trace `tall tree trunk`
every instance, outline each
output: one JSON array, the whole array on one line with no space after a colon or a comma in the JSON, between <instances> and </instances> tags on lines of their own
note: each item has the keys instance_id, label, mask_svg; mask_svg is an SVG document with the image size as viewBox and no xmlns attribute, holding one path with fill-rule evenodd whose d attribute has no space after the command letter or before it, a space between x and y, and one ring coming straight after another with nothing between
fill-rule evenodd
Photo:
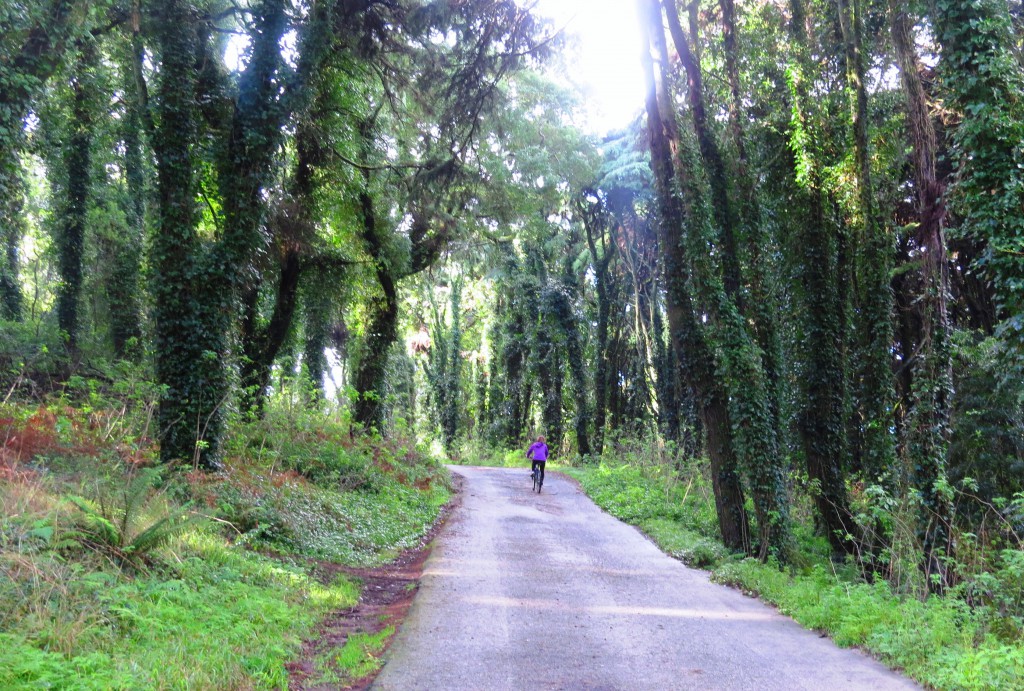
<instances>
[{"instance_id":1,"label":"tall tree trunk","mask_svg":"<svg viewBox=\"0 0 1024 691\"><path fill-rule=\"evenodd\" d=\"M161 49L159 116L153 142L158 160L161 215L158 237L153 246L155 312L157 317L157 375L166 392L161 408L161 421L165 436L161 451L164 461L190 457L196 464L209 468L218 467L224 426L224 405L230 393L226 359L237 313L236 300L246 283L254 255L263 241L261 229L266 209L266 189L288 111L279 98L282 58L279 45L286 26L285 0L265 0L254 7L252 58L239 79L238 96L228 122L218 122L211 94L222 86L223 75L217 73L206 26L193 5L186 0L170 0L160 7L157 34ZM223 210L221 235L205 252L199 243L195 202L197 189L198 106L210 107L211 136L225 136L217 175ZM200 76L196 64L205 66Z\"/></svg>"},{"instance_id":2,"label":"tall tree trunk","mask_svg":"<svg viewBox=\"0 0 1024 691\"><path fill-rule=\"evenodd\" d=\"M59 329L66 335L68 351L75 355L78 351L80 316L80 299L83 277L83 257L85 249L85 234L91 185L93 110L91 105L96 54L94 45L90 42L83 45L75 66L75 72L72 78L71 132L63 150L64 169L67 176L66 195L57 242L58 262L61 279L57 292L57 312Z\"/></svg>"},{"instance_id":3,"label":"tall tree trunk","mask_svg":"<svg viewBox=\"0 0 1024 691\"><path fill-rule=\"evenodd\" d=\"M433 346L430 351L427 377L431 392L436 419L440 426L446 452L451 456L454 452L464 400L461 395L462 345L461 302L464 279L460 275L451 281L449 309L450 313L450 326L445 324L444 311L430 298L434 314L434 326L432 332Z\"/></svg>"},{"instance_id":4,"label":"tall tree trunk","mask_svg":"<svg viewBox=\"0 0 1024 691\"><path fill-rule=\"evenodd\" d=\"M684 253L681 233L686 218L674 168L673 145L677 139L675 117L668 106L654 62L655 56L664 61L667 52L655 43L661 30L661 10L657 0L640 0L641 26L645 35L643 46L644 69L647 86L646 104L651 161L657 193L660 243L667 300L666 304L673 349L678 363L688 365L682 375L700 403L700 414L708 436L708 451L720 530L725 546L749 553L751 547L748 524L732 441L732 434L726 397L715 376L714 355L701 332L687 284L689 280L689 267Z\"/></svg>"},{"instance_id":5,"label":"tall tree trunk","mask_svg":"<svg viewBox=\"0 0 1024 691\"><path fill-rule=\"evenodd\" d=\"M665 327L663 313L659 300L655 299L652 303L651 325L654 348L654 367L657 373L657 391L659 427L663 435L668 439L682 445L683 452L689 457L695 457L699 451L695 442L691 423L695 413L690 401L682 393L682 386L679 375L679 368L672 366L672 360L665 337ZM659 296L660 290L656 285L655 297ZM687 422L684 432L683 419Z\"/></svg>"},{"instance_id":6,"label":"tall tree trunk","mask_svg":"<svg viewBox=\"0 0 1024 691\"><path fill-rule=\"evenodd\" d=\"M76 14L85 4L79 0L52 0L44 11L39 12L41 20L26 29L20 48L0 58L0 240L3 256L0 260L0 317L18 321L22 319L23 299L20 281L20 247L24 232L23 205L24 187L19 153L23 143L24 120L28 114L32 98L52 75L61 61L69 35L77 27Z\"/></svg>"},{"instance_id":7,"label":"tall tree trunk","mask_svg":"<svg viewBox=\"0 0 1024 691\"><path fill-rule=\"evenodd\" d=\"M911 410L907 420L907 451L911 468L930 469L914 480L933 483L944 474L950 438L950 410L953 391L952 358L947 300L949 293L949 275L944 228L946 183L937 174L938 141L929 110L928 98L920 76L921 66L913 40L913 23L903 7L890 0L889 5L890 28L901 73L903 90L906 100L908 132L917 198L918 226L915 239L923 252L922 275L922 294L917 302L920 321L919 346L909 364L912 373ZM948 510L929 488L924 487L925 494L943 510L924 521L925 570L931 584L936 577L941 588L950 583L944 558L952 548L947 531Z\"/></svg>"},{"instance_id":8,"label":"tall tree trunk","mask_svg":"<svg viewBox=\"0 0 1024 691\"><path fill-rule=\"evenodd\" d=\"M266 324L262 324L259 312L260 292L258 286L246 291L242 296L243 309L240 327L240 337L243 354L239 369L243 389L242 393L243 409L250 410L262 415L274 363L289 335L298 302L299 285L302 269L299 249L295 244L288 244L279 259L279 267L276 285L274 310Z\"/></svg>"},{"instance_id":9,"label":"tall tree trunk","mask_svg":"<svg viewBox=\"0 0 1024 691\"><path fill-rule=\"evenodd\" d=\"M302 272L300 283L303 306L304 337L302 361L305 374L308 380L313 404L318 405L323 401L325 375L327 375L328 363L325 351L330 343L332 326L330 294L321 289L325 280L317 268L311 268Z\"/></svg>"},{"instance_id":10,"label":"tall tree trunk","mask_svg":"<svg viewBox=\"0 0 1024 691\"><path fill-rule=\"evenodd\" d=\"M361 219L362 223L361 234L369 255L374 259L374 269L380 291L367 302L368 321L354 378L354 385L358 395L355 407L354 419L366 429L381 429L384 422L384 403L383 399L386 367L391 347L397 340L398 313L399 309L397 283L387 258L385 231L380 229L376 219L373 201L368 190L360 192Z\"/></svg>"},{"instance_id":11,"label":"tall tree trunk","mask_svg":"<svg viewBox=\"0 0 1024 691\"><path fill-rule=\"evenodd\" d=\"M733 443L748 483L758 520L761 559L773 553L783 561L789 557L790 543L786 479L787 469L778 450L777 438L760 351L750 334L740 307L740 271L734 231L735 218L729 198L723 163L717 141L708 126L701 73L678 20L674 3L666 0L669 27L688 78L691 121L710 186L710 201L717 213L709 214L707 192L702 188L698 165L684 139L678 139L674 147L675 173L685 202L683 206L688 230L685 236L693 268L692 283L702 311L708 315L709 335L715 340L730 405L730 417L734 422ZM721 275L707 251L713 221L719 225L716 239L721 247ZM664 66L668 61L663 32L658 30L655 36Z\"/></svg>"},{"instance_id":12,"label":"tall tree trunk","mask_svg":"<svg viewBox=\"0 0 1024 691\"><path fill-rule=\"evenodd\" d=\"M894 389L891 352L893 340L893 300L890 278L893 250L891 241L877 211L870 167L868 108L863 51L863 20L860 0L837 0L841 27L845 43L848 87L851 97L853 146L855 158L860 218L853 259L855 294L856 364L856 397L859 441L856 445L861 454L861 466L872 482L888 475L895 466L895 441L892 434Z\"/></svg>"},{"instance_id":13,"label":"tall tree trunk","mask_svg":"<svg viewBox=\"0 0 1024 691\"><path fill-rule=\"evenodd\" d=\"M595 400L594 405L594 445L596 453L600 455L603 448L604 432L610 375L608 347L609 320L611 311L610 280L609 268L614 256L614 243L605 240L608 227L612 220L601 202L595 202L592 206L585 200L580 202L579 209L582 217L593 267L598 309L596 340L596 359L594 379ZM602 240L598 248L598 238Z\"/></svg>"},{"instance_id":14,"label":"tall tree trunk","mask_svg":"<svg viewBox=\"0 0 1024 691\"><path fill-rule=\"evenodd\" d=\"M279 69L279 54L268 41L260 41L252 62L258 61L259 69L247 70L231 135L232 152L222 162L230 166L221 187L229 200L225 214L234 227L247 255L262 242L257 236L261 222L270 230L270 252L276 249L279 261L269 263L276 282L265 280L262 271L254 271L255 276L243 289L241 335L242 408L262 413L272 368L292 331L299 300L301 274L310 263L302 256L315 232L313 212L315 188L314 173L324 156L306 113L312 99L321 95L312 77L323 62L330 47L331 21L337 8L329 2L314 6L300 36L300 57L287 98L275 103L272 75ZM278 200L274 212L267 213L261 198L268 183L269 163L279 143L281 120L286 109L300 114L295 134L296 166L282 198ZM285 5L278 0L264 0L261 6L262 36L279 37L284 27ZM265 324L258 313L262 292L269 283L274 285L274 310ZM248 165L242 177L232 174L240 161ZM314 364L322 388L322 368ZM315 362L323 361L322 353Z\"/></svg>"},{"instance_id":15,"label":"tall tree trunk","mask_svg":"<svg viewBox=\"0 0 1024 691\"><path fill-rule=\"evenodd\" d=\"M566 292L568 288L563 284L554 290L552 309L558 321L575 398L575 408L573 422L578 454L585 459L592 454L589 429L591 418L591 410L588 398L589 388L586 375L583 344L574 310Z\"/></svg>"},{"instance_id":16,"label":"tall tree trunk","mask_svg":"<svg viewBox=\"0 0 1024 691\"><path fill-rule=\"evenodd\" d=\"M563 435L563 401L564 369L560 349L555 339L555 331L558 327L558 318L553 305L553 293L558 289L548 284L542 288L538 303L540 308L539 316L534 333L537 379L541 389L542 405L541 413L545 432L550 446L556 449L561 446Z\"/></svg>"},{"instance_id":17,"label":"tall tree trunk","mask_svg":"<svg viewBox=\"0 0 1024 691\"><path fill-rule=\"evenodd\" d=\"M142 340L141 268L146 231L147 190L144 147L146 122L147 100L142 73L143 51L138 26L138 8L134 12L134 29L124 66L124 86L126 102L126 116L122 125L122 137L125 149L124 159L127 196L124 206L127 223L125 236L119 239L113 250L113 270L107 279L105 290L110 309L112 345L117 356L135 360L141 359L144 351Z\"/></svg>"},{"instance_id":18,"label":"tall tree trunk","mask_svg":"<svg viewBox=\"0 0 1024 691\"><path fill-rule=\"evenodd\" d=\"M796 279L803 289L801 300L803 340L801 345L799 381L801 388L797 426L810 479L816 484L815 503L833 551L843 554L854 554L856 527L850 514L842 468L847 449L845 426L843 341L845 332L839 273L841 265L838 231L825 217L826 194L821 181L818 145L813 136L815 127L809 116L809 50L803 0L791 0L790 34L796 51L790 83L793 112L790 136L795 182L807 216L795 218L797 253Z\"/></svg>"},{"instance_id":19,"label":"tall tree trunk","mask_svg":"<svg viewBox=\"0 0 1024 691\"><path fill-rule=\"evenodd\" d=\"M698 146L711 189L711 206L720 237L723 283L727 295L742 310L743 302L740 288L742 281L736 234L737 220L730 193L725 166L718 143L709 126L701 67L680 22L676 0L662 0L669 30L687 78L687 95ZM694 32L690 38L696 44L697 40L696 27L690 21Z\"/></svg>"},{"instance_id":20,"label":"tall tree trunk","mask_svg":"<svg viewBox=\"0 0 1024 691\"><path fill-rule=\"evenodd\" d=\"M490 409L488 397L489 391L489 382L488 371L482 358L476 358L473 364L473 379L475 398L476 414L471 432L475 440L483 440L484 432L490 418Z\"/></svg>"},{"instance_id":21,"label":"tall tree trunk","mask_svg":"<svg viewBox=\"0 0 1024 691\"><path fill-rule=\"evenodd\" d=\"M239 79L238 93L218 176L225 232L222 238L211 250L207 267L217 289L208 297L211 316L215 319L210 346L226 368L227 340L236 315L235 300L241 298L248 306L243 316L243 399L247 407L260 408L269 380L271 366L289 330L296 300L300 266L297 248L285 241L277 273L278 283L274 313L266 328L255 331L254 312L259 290L252 282L252 266L260 249L269 250L262 228L268 221L266 197L287 111L279 100L277 78L282 64L280 42L287 25L285 0L261 0L254 18L255 29L251 59Z\"/></svg>"},{"instance_id":22,"label":"tall tree trunk","mask_svg":"<svg viewBox=\"0 0 1024 691\"><path fill-rule=\"evenodd\" d=\"M1013 26L1005 0L976 0L957 2L933 0L931 16L933 28L942 48L939 68L945 90L944 106L962 115L953 132L953 149L949 156L956 167L956 181L949 198L957 200L953 209L963 219L957 234L974 241L980 252L974 266L993 287L997 311L997 333L1005 333L1008 347L1015 358L1024 360L1024 339L1020 338L1020 321L1024 312L1024 172L1021 168L1020 144L1024 137L1024 71L1016 54Z\"/></svg>"},{"instance_id":23,"label":"tall tree trunk","mask_svg":"<svg viewBox=\"0 0 1024 691\"><path fill-rule=\"evenodd\" d=\"M504 361L505 389L502 393L504 398L503 441L508 447L518 446L521 442L529 407L529 397L526 376L526 366L529 351L526 334L527 324L522 314L512 304L505 307L509 312L502 339L502 357Z\"/></svg>"},{"instance_id":24,"label":"tall tree trunk","mask_svg":"<svg viewBox=\"0 0 1024 691\"><path fill-rule=\"evenodd\" d=\"M719 0L722 17L723 47L730 97L728 105L730 132L736 155L735 177L737 185L736 212L741 238L740 245L745 251L747 268L744 275L749 293L747 305L756 340L762 352L762 360L769 389L768 393L773 422L781 437L786 433L781 417L781 385L783 373L782 343L777 326L779 299L771 276L777 272L777 267L772 266L770 243L760 201L760 196L747 153L741 86L740 81L738 40L734 0Z\"/></svg>"},{"instance_id":25,"label":"tall tree trunk","mask_svg":"<svg viewBox=\"0 0 1024 691\"><path fill-rule=\"evenodd\" d=\"M0 260L0 318L19 322L23 317L23 298L20 280L20 249L25 230L24 219L24 188L23 175L20 162L14 150L15 146L11 145L11 150L0 150L0 243L3 256Z\"/></svg>"},{"instance_id":26,"label":"tall tree trunk","mask_svg":"<svg viewBox=\"0 0 1024 691\"><path fill-rule=\"evenodd\" d=\"M163 433L161 440L161 458L164 462L181 461L203 462L210 422L220 404L218 383L224 380L221 369L197 337L195 325L202 316L196 296L198 241L196 233L198 214L195 201L198 187L194 157L198 144L196 109L195 65L199 54L193 9L187 0L168 0L158 17L156 31L161 57L156 104L158 126L154 130L153 146L156 155L159 203L158 223L151 250L155 327L156 375L164 390L159 409L159 426Z\"/></svg>"}]
</instances>

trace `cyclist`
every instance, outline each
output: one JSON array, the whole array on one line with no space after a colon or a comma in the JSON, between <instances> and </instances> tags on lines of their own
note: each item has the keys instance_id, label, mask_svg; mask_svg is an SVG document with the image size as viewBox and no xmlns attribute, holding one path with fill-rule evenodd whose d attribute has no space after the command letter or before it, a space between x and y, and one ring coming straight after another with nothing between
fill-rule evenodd
<instances>
[{"instance_id":1,"label":"cyclist","mask_svg":"<svg viewBox=\"0 0 1024 691\"><path fill-rule=\"evenodd\" d=\"M549 449L545 442L545 437L542 435L537 437L537 440L531 444L526 453L526 457L532 461L531 478L539 471L542 481L545 473L544 470L549 453Z\"/></svg>"}]
</instances>

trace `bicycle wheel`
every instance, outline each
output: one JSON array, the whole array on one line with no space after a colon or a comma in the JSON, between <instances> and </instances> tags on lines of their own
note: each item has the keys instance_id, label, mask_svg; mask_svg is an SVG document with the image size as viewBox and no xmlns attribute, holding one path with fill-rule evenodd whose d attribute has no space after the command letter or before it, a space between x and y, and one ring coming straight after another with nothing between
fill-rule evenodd
<instances>
[{"instance_id":1,"label":"bicycle wheel","mask_svg":"<svg viewBox=\"0 0 1024 691\"><path fill-rule=\"evenodd\" d=\"M538 493L540 493L544 478L544 465L539 465L534 478L534 490Z\"/></svg>"}]
</instances>

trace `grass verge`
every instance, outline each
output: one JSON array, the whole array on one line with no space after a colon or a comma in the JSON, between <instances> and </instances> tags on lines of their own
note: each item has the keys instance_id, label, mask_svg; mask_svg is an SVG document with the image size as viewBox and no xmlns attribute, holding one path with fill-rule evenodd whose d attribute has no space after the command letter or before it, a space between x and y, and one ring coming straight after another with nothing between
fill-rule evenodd
<instances>
[{"instance_id":1,"label":"grass verge","mask_svg":"<svg viewBox=\"0 0 1024 691\"><path fill-rule=\"evenodd\" d=\"M62 401L29 409L7 404L0 412L0 587L0 689L169 689L173 688L280 689L289 685L288 667L328 612L354 606L360 596L358 583L342 575L325 584L315 578L311 560L321 559L355 567L378 565L420 542L451 493L441 466L408 443L353 437L345 424L318 414L270 409L263 421L233 424L225 471L218 473L167 474L161 481L138 481L154 463L155 446L134 433L126 414L109 414L94 404L87 409ZM363 653L337 652L344 673L358 679L391 633L386 631L353 642Z\"/></svg>"},{"instance_id":2,"label":"grass verge","mask_svg":"<svg viewBox=\"0 0 1024 691\"><path fill-rule=\"evenodd\" d=\"M684 480L664 467L631 465L601 466L566 469L596 503L611 514L642 529L666 552L692 566L709 569L713 580L755 594L808 628L827 633L841 647L855 646L868 651L893 668L900 669L919 682L936 689L1024 689L1024 642L1016 633L997 635L1000 631L1017 630L1003 625L1006 616L983 607L972 607L956 594L920 598L895 593L886 582L863 583L853 567L836 567L819 557L822 550L808 530L801 530L805 563L781 571L778 565L732 555L717 540L713 501L703 479Z\"/></svg>"}]
</instances>

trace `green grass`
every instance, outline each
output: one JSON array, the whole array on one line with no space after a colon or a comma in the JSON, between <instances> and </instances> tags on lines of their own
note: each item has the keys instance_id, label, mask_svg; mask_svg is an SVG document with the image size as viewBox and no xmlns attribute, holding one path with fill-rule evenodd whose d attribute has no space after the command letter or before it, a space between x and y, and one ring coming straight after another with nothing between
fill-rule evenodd
<instances>
[{"instance_id":1,"label":"green grass","mask_svg":"<svg viewBox=\"0 0 1024 691\"><path fill-rule=\"evenodd\" d=\"M360 633L349 636L345 646L333 656L337 666L344 674L347 679L356 680L380 669L381 665L380 654L387 642L395 632L394 626L389 626L375 634Z\"/></svg>"},{"instance_id":2,"label":"green grass","mask_svg":"<svg viewBox=\"0 0 1024 691\"><path fill-rule=\"evenodd\" d=\"M670 472L649 465L626 464L568 469L592 499L606 511L643 529L663 550L689 564L710 569L713 580L754 593L806 627L828 633L839 646L858 646L922 683L938 689L1010 690L1024 688L1024 645L1010 616L985 607L970 607L956 596L919 598L896 594L884 580L870 585L859 580L854 568L835 568L822 556L820 541L807 526L797 526L803 564L783 572L777 565L732 555L716 540L713 503L700 476L682 482ZM1004 558L1007 582L1012 590L1018 576L1014 554ZM1010 634L997 637L996 632L1009 630Z\"/></svg>"},{"instance_id":3,"label":"green grass","mask_svg":"<svg viewBox=\"0 0 1024 691\"><path fill-rule=\"evenodd\" d=\"M299 569L229 546L221 537L206 530L189 533L176 545L179 561L149 573L132 576L109 568L105 561L54 559L44 556L19 562L27 569L19 573L9 568L16 560L7 552L3 563L15 577L0 585L0 598L14 609L5 613L0 641L0 689L220 688L224 687L281 688L287 684L285 663L296 654L302 640L327 611L353 605L358 599L358 587L346 580L323 586Z\"/></svg>"}]
</instances>

